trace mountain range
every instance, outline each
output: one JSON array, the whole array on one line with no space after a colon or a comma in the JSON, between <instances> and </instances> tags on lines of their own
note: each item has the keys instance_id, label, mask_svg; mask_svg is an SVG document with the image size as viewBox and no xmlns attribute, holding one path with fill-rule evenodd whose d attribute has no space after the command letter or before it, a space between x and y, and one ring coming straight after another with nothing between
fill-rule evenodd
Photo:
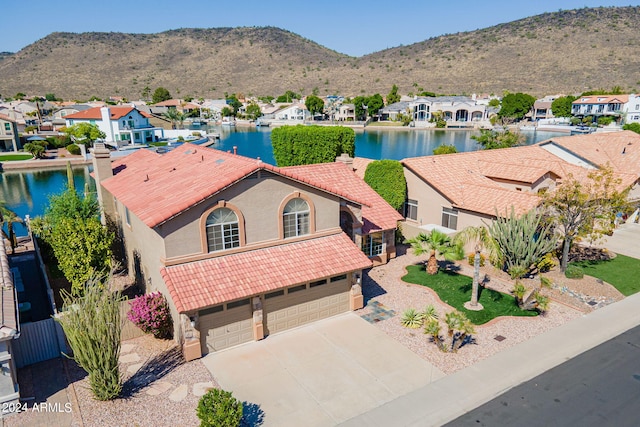
<instances>
[{"instance_id":1,"label":"mountain range","mask_svg":"<svg viewBox=\"0 0 640 427\"><path fill-rule=\"evenodd\" d=\"M587 90L618 87L627 92L636 92L640 86L640 6L588 8L547 13L474 31L441 35L414 44L386 49L360 57L351 57L329 49L291 32L276 27L248 27L174 30L152 34L102 33L52 33L17 52L0 54L0 94L8 98L19 92L42 95L52 93L66 100L85 100L93 96L101 98L118 95L131 99L141 98L145 88L165 87L175 97L221 98L226 93L260 96L277 96L288 90L303 94L386 95L394 83L402 94L416 94L423 91L445 94L524 92L537 96L560 93L580 93ZM420 31L419 27L402 27L388 31ZM384 38L384 29L380 29L377 37Z\"/></svg>"}]
</instances>

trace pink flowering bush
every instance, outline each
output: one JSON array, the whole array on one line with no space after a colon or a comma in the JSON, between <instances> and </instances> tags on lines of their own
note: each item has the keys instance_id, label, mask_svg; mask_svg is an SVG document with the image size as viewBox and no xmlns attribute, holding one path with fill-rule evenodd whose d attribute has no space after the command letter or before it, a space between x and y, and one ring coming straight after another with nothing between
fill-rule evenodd
<instances>
[{"instance_id":1,"label":"pink flowering bush","mask_svg":"<svg viewBox=\"0 0 640 427\"><path fill-rule=\"evenodd\" d=\"M146 333L152 333L155 338L167 339L171 337L173 326L169 307L166 298L159 292L155 292L137 297L130 302L131 309L127 315L128 319Z\"/></svg>"}]
</instances>

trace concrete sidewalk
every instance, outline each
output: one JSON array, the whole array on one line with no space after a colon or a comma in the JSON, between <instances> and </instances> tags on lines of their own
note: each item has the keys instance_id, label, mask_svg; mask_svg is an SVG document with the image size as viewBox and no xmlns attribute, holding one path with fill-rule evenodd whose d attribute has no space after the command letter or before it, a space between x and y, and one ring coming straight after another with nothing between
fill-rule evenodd
<instances>
[{"instance_id":1,"label":"concrete sidewalk","mask_svg":"<svg viewBox=\"0 0 640 427\"><path fill-rule=\"evenodd\" d=\"M345 422L343 426L439 426L455 419L461 415L493 399L508 390L640 324L640 293L593 312L508 349L459 372L452 374Z\"/></svg>"}]
</instances>

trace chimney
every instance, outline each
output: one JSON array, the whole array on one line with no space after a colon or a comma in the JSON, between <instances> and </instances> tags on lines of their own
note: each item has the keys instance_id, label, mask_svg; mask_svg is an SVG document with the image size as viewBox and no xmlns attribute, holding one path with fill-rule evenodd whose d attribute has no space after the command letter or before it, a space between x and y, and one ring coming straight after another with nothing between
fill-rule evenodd
<instances>
[{"instance_id":1,"label":"chimney","mask_svg":"<svg viewBox=\"0 0 640 427\"><path fill-rule=\"evenodd\" d=\"M110 154L110 150L106 148L105 144L96 142L93 148L93 167L97 190L98 200L101 207L101 220L103 224L106 224L106 215L112 217L115 212L115 209L113 197L107 190L102 187L101 182L113 176Z\"/></svg>"},{"instance_id":2,"label":"chimney","mask_svg":"<svg viewBox=\"0 0 640 427\"><path fill-rule=\"evenodd\" d=\"M238 148L237 146L233 146L233 154L236 155L237 155L237 148Z\"/></svg>"},{"instance_id":3,"label":"chimney","mask_svg":"<svg viewBox=\"0 0 640 427\"><path fill-rule=\"evenodd\" d=\"M338 158L337 156L335 162L341 162L348 166L351 170L354 170L353 163L354 159L349 156L348 153L342 153Z\"/></svg>"}]
</instances>

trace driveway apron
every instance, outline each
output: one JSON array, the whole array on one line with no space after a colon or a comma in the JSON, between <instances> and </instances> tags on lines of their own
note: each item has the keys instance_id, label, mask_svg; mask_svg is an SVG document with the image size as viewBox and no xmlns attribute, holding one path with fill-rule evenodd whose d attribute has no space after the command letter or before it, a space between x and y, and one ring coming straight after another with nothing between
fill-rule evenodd
<instances>
[{"instance_id":1,"label":"driveway apron","mask_svg":"<svg viewBox=\"0 0 640 427\"><path fill-rule=\"evenodd\" d=\"M347 313L270 336L265 339L207 355L202 360L224 390L232 391L235 397L249 404L258 405L264 416L264 426L329 426L337 424L426 385L445 376L442 372L355 314Z\"/></svg>"}]
</instances>

